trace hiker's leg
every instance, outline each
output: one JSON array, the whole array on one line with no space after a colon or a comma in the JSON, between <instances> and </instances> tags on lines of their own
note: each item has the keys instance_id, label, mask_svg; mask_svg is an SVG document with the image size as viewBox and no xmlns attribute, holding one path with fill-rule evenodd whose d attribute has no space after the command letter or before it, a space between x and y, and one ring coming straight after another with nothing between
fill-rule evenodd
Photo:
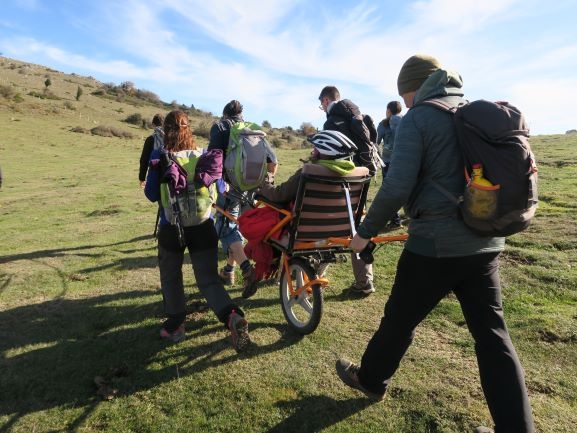
<instances>
[{"instance_id":1,"label":"hiker's leg","mask_svg":"<svg viewBox=\"0 0 577 433\"><path fill-rule=\"evenodd\" d=\"M351 253L351 261L354 278L357 286L366 286L373 283L373 264L367 264L361 259L360 259L356 253Z\"/></svg>"},{"instance_id":2,"label":"hiker's leg","mask_svg":"<svg viewBox=\"0 0 577 433\"><path fill-rule=\"evenodd\" d=\"M211 220L200 225L187 228L186 233L189 249L189 253L194 274L200 292L207 301L208 305L215 313L221 322L226 323L228 316L234 308L238 313L240 309L234 305L230 297L218 275L218 255L217 244L218 240L215 228Z\"/></svg>"},{"instance_id":3,"label":"hiker's leg","mask_svg":"<svg viewBox=\"0 0 577 433\"><path fill-rule=\"evenodd\" d=\"M165 323L164 326L167 331L172 332L184 322L185 318L186 300L185 301L184 290L182 268L184 254L182 250L181 252L164 248L159 242L158 249L158 258L161 288L163 300L164 310L168 318ZM162 229L159 234L161 237Z\"/></svg>"},{"instance_id":4,"label":"hiker's leg","mask_svg":"<svg viewBox=\"0 0 577 433\"><path fill-rule=\"evenodd\" d=\"M384 309L384 313L379 327L369 342L362 357L359 379L366 388L376 393L384 393L401 360L413 339L415 328L428 314L446 294L451 286L451 282L447 278L439 265L440 259L421 256L404 250L399 259L395 280L392 290Z\"/></svg>"},{"instance_id":5,"label":"hiker's leg","mask_svg":"<svg viewBox=\"0 0 577 433\"><path fill-rule=\"evenodd\" d=\"M236 263L241 264L246 260L247 260L247 257L244 251L244 246L242 240L236 240L236 241L230 244L229 246L229 250L230 254L233 258ZM241 238L239 232L239 238Z\"/></svg>"},{"instance_id":6,"label":"hiker's leg","mask_svg":"<svg viewBox=\"0 0 577 433\"><path fill-rule=\"evenodd\" d=\"M479 368L481 383L495 426L495 432L517 432L522 433L534 431L533 419L524 380L524 373L508 332L503 314L498 253L473 256L470 274L475 276L466 280L455 289L455 293L460 303L468 327L475 341L475 347Z\"/></svg>"}]
</instances>

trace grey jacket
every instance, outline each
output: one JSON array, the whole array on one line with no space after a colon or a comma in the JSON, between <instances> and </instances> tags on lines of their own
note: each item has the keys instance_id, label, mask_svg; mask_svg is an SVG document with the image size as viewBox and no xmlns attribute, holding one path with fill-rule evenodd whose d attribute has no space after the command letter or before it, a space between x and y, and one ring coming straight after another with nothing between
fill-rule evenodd
<instances>
[{"instance_id":1,"label":"grey jacket","mask_svg":"<svg viewBox=\"0 0 577 433\"><path fill-rule=\"evenodd\" d=\"M464 168L451 115L436 108L417 104L426 99L442 97L453 105L463 102L462 79L457 73L439 69L427 79L415 96L413 106L404 117L396 131L395 146L389 171L358 230L358 234L365 239L376 236L396 210L404 206L405 214L410 217L409 236L404 248L414 253L431 257L454 257L501 251L505 248L505 238L480 237L469 230L459 217L456 205L437 189L429 179L434 179L457 197L464 188Z\"/></svg>"}]
</instances>

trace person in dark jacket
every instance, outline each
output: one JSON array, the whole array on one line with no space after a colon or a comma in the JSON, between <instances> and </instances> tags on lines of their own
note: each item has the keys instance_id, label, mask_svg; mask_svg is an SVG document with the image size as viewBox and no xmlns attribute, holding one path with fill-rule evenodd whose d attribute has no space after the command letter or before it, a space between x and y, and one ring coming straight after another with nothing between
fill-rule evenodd
<instances>
[{"instance_id":1,"label":"person in dark jacket","mask_svg":"<svg viewBox=\"0 0 577 433\"><path fill-rule=\"evenodd\" d=\"M340 91L334 86L325 86L321 91L319 98L320 104L319 108L326 112L327 118L323 127L324 130L335 130L341 132L354 142L357 147L353 160L356 166L366 166L369 150L366 143L372 141L368 134L365 140L359 140L352 132L350 126L350 115L357 116L362 114L358 106L348 99L340 99ZM355 280L348 289L351 293L365 295L369 295L375 292L373 280L373 268L372 264L367 264L358 257L354 252L351 256L352 267Z\"/></svg>"},{"instance_id":2,"label":"person in dark jacket","mask_svg":"<svg viewBox=\"0 0 577 433\"><path fill-rule=\"evenodd\" d=\"M161 214L158 235L158 261L163 302L167 317L160 331L160 337L165 340L177 342L185 338L186 303L185 299L182 269L185 249L188 251L198 288L220 321L230 330L233 347L238 351L244 350L250 343L248 324L241 309L233 303L218 276L218 238L211 215L211 205L207 206L198 224L182 227L183 243L179 241L179 228L168 219L172 209L171 203L165 203L167 195L171 197L170 187L167 183L166 173L169 169L149 169L144 191L149 201L162 203L163 210ZM195 160L195 166L203 151L196 146L186 113L177 110L169 112L164 123L165 141L165 149L154 150L151 156L153 160L162 160L163 152L167 152L171 159ZM197 206L189 206L200 211L197 199ZM186 179L183 187L187 188Z\"/></svg>"},{"instance_id":3,"label":"person in dark jacket","mask_svg":"<svg viewBox=\"0 0 577 433\"><path fill-rule=\"evenodd\" d=\"M457 196L464 186L463 163L451 114L419 102L432 98L441 98L452 105L463 103L462 79L459 74L443 69L436 58L426 55L414 55L403 64L398 77L398 92L409 109L398 128L390 168L350 246L353 251L362 252L371 237L375 236L387 221L389 215L404 205L405 212L410 218L408 229L409 236L398 262L396 277L379 326L367 345L359 365L341 357L336 364L337 374L344 383L373 399L382 399L404 355L412 342L416 327L449 292L453 292L460 305L468 328L474 340L481 384L497 432L531 433L535 431L522 368L509 334L504 318L499 271L499 255L505 245L505 238L477 236L460 219L456 205L436 188L429 179L433 179ZM486 427L476 431L492 431Z\"/></svg>"},{"instance_id":4,"label":"person in dark jacket","mask_svg":"<svg viewBox=\"0 0 577 433\"><path fill-rule=\"evenodd\" d=\"M164 120L164 115L158 113L153 116L152 122L154 129L154 133L147 137L143 145L143 146L139 162L139 178L140 186L144 187L151 154L153 150L160 149L163 145L163 141L164 133L162 128Z\"/></svg>"}]
</instances>

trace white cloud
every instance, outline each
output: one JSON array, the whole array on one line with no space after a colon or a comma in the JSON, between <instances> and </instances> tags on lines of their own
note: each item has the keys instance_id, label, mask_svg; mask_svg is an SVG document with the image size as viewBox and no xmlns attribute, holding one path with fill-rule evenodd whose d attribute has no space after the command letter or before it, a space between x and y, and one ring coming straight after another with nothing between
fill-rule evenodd
<instances>
[{"instance_id":1,"label":"white cloud","mask_svg":"<svg viewBox=\"0 0 577 433\"><path fill-rule=\"evenodd\" d=\"M344 96L351 99L376 119L382 118L387 101L397 99L396 77L402 64L410 55L421 52L436 55L448 68L458 70L464 78L466 95L470 98L505 99L530 109L535 131L547 131L565 125L574 107L559 100L554 105L565 107L551 120L548 100L557 97L534 87L562 83L565 88L575 90L574 71L577 67L576 27L566 17L577 8L568 0L559 0L545 9L535 0L459 0L426 0L392 4L385 8L372 2L283 0L234 2L217 0L208 3L197 0L152 0L146 3L129 0L123 2L103 1L75 9L70 5L63 6L62 22L48 35L0 36L0 51L52 67L94 76L103 81L133 81L136 86L157 93L164 101L174 100L219 114L225 102L233 98L241 100L250 119L259 122L267 119L275 126L299 126L303 122L324 123L324 114L316 108L318 92L326 84L336 84ZM52 38L53 32L69 28L71 37L86 41L91 53ZM13 17L0 25L10 33L24 33L21 21ZM43 3L31 1L28 6L42 7Z\"/></svg>"},{"instance_id":2,"label":"white cloud","mask_svg":"<svg viewBox=\"0 0 577 433\"><path fill-rule=\"evenodd\" d=\"M570 129L577 129L577 118L573 95L577 95L577 77L570 79L550 79L546 78L530 80L526 80L512 88L512 94L516 104L524 113L529 124L531 131L536 131L540 134L547 134L564 133Z\"/></svg>"}]
</instances>

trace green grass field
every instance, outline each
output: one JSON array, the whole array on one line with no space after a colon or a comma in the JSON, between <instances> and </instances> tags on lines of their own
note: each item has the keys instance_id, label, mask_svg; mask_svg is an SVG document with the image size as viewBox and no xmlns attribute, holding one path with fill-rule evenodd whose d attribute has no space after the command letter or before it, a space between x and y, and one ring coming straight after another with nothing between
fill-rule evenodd
<instances>
[{"instance_id":1,"label":"green grass field","mask_svg":"<svg viewBox=\"0 0 577 433\"><path fill-rule=\"evenodd\" d=\"M14 85L24 101L0 100L0 162L5 178L0 194L0 432L136 432L354 432L461 433L491 422L479 384L473 346L456 299L448 296L420 327L383 403L372 403L342 384L334 372L334 362L340 355L358 360L377 326L393 280L395 264L403 245L393 244L377 249L375 264L377 293L364 299L351 298L342 292L352 281L350 263L331 266L323 318L315 333L301 338L290 331L282 315L277 285L263 285L252 299L242 300L239 286L229 291L247 313L254 344L246 353L235 354L226 331L211 312L192 312L187 318L187 339L178 345L166 345L158 337L162 314L153 230L156 206L146 200L137 182L138 161L143 140L150 132L121 121L135 111L150 119L159 107L135 106L90 95L91 81L78 76L59 74L35 65L20 74L2 57L2 85ZM524 369L538 432L573 433L577 430L577 204L577 135L534 136L532 143L540 170L540 206L535 222L526 232L511 237L502 259L504 308L510 330ZM72 128L107 124L133 133L135 138L125 139L70 132ZM307 150L279 149L279 181L292 174ZM52 89L62 100L46 100L27 96L26 88L41 92L46 73L50 73ZM191 303L201 300L190 269L186 269L186 287ZM78 84L86 89L78 102L74 98ZM380 178L371 186L374 194Z\"/></svg>"}]
</instances>

